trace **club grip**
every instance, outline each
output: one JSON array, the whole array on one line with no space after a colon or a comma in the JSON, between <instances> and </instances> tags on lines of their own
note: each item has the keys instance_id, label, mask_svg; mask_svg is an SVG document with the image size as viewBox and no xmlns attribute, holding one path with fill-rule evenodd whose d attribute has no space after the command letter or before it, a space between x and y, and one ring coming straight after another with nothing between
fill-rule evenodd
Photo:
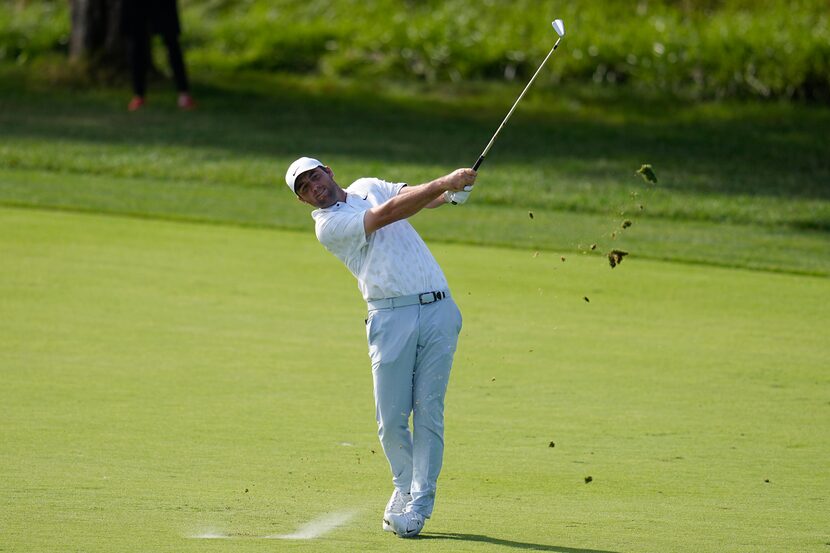
<instances>
[{"instance_id":1,"label":"club grip","mask_svg":"<svg viewBox=\"0 0 830 553\"><path fill-rule=\"evenodd\" d=\"M484 160L484 155L481 155L476 162L472 168L473 170L477 171Z\"/></svg>"}]
</instances>

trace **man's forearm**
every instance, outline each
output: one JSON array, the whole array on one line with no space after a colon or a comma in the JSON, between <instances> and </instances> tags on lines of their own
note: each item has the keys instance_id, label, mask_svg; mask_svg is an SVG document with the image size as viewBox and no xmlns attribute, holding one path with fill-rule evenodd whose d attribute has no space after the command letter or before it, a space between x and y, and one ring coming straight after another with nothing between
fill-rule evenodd
<instances>
[{"instance_id":1,"label":"man's forearm","mask_svg":"<svg viewBox=\"0 0 830 553\"><path fill-rule=\"evenodd\" d=\"M430 209L439 207L447 203L446 196L446 192L437 198L431 201L426 207Z\"/></svg>"},{"instance_id":2,"label":"man's forearm","mask_svg":"<svg viewBox=\"0 0 830 553\"><path fill-rule=\"evenodd\" d=\"M439 207L448 203L446 198L447 192L439 196L428 203L425 207L430 209ZM416 186L405 186L400 190L399 195L407 194L413 191L418 189L421 185Z\"/></svg>"},{"instance_id":3,"label":"man's forearm","mask_svg":"<svg viewBox=\"0 0 830 553\"><path fill-rule=\"evenodd\" d=\"M391 223L408 218L437 201L443 202L443 194L447 189L443 176L433 181L413 187L398 195L379 206L370 209L364 218L364 224L368 234Z\"/></svg>"}]
</instances>

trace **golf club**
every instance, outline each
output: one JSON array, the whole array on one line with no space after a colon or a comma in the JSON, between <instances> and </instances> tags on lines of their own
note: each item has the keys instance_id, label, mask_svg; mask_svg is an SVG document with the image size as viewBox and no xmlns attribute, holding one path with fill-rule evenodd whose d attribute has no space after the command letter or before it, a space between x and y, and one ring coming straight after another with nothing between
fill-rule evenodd
<instances>
[{"instance_id":1,"label":"golf club","mask_svg":"<svg viewBox=\"0 0 830 553\"><path fill-rule=\"evenodd\" d=\"M547 61L556 49L565 33L564 25L562 19L557 19L552 22L552 26L559 37L530 80L515 102L483 151L474 165L473 169L478 170L497 137L511 116L519 103L534 81ZM455 193L455 198L465 200L473 187L466 187L464 191ZM462 203L453 199L452 204Z\"/></svg>"}]
</instances>

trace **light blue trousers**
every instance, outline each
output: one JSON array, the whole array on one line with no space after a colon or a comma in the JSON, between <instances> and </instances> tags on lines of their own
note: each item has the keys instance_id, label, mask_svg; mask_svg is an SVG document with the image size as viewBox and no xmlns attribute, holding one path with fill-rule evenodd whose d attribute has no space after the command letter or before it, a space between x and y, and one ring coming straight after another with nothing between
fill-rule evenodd
<instances>
[{"instance_id":1,"label":"light blue trousers","mask_svg":"<svg viewBox=\"0 0 830 553\"><path fill-rule=\"evenodd\" d=\"M453 358L462 324L461 312L450 297L433 303L370 311L367 326L369 353L372 363L376 412L379 438L393 474L393 484L398 489L412 494L413 501L407 508L429 518L433 511L437 480L441 469L444 445L444 401ZM410 434L409 421L411 414L413 430Z\"/></svg>"}]
</instances>

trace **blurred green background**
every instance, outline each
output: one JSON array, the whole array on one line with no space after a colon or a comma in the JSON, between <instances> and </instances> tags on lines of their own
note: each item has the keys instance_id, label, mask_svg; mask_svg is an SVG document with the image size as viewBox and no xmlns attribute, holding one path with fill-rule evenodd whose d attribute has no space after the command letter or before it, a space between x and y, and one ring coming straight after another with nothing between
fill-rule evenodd
<instances>
[{"instance_id":1,"label":"blurred green background","mask_svg":"<svg viewBox=\"0 0 830 553\"><path fill-rule=\"evenodd\" d=\"M626 86L642 92L668 92L694 98L754 97L826 100L830 97L830 12L826 0L606 0L598 2L419 0L180 0L190 63L211 68L271 70L305 73L455 82L465 79L520 80L529 76L547 51L552 34L548 23L554 16L565 20L568 33L567 47L541 78L549 82L578 81L606 87ZM69 30L68 3L63 0L3 0L6 5L0 13L0 59L25 65L67 49Z\"/></svg>"}]
</instances>

